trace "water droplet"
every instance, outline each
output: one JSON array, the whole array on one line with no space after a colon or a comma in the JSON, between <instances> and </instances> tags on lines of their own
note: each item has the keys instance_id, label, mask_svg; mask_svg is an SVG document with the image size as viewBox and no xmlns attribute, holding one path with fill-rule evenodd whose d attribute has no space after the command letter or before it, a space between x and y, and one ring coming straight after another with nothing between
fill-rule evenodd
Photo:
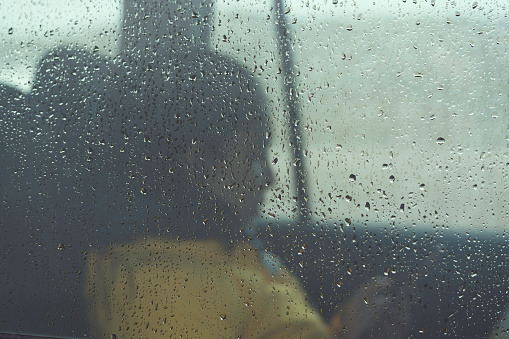
<instances>
[{"instance_id":1,"label":"water droplet","mask_svg":"<svg viewBox=\"0 0 509 339\"><path fill-rule=\"evenodd\" d=\"M226 314L220 314L220 318L221 320L225 320L226 318Z\"/></svg>"},{"instance_id":2,"label":"water droplet","mask_svg":"<svg viewBox=\"0 0 509 339\"><path fill-rule=\"evenodd\" d=\"M12 27L8 29L8 34L11 35L13 34L13 28Z\"/></svg>"},{"instance_id":3,"label":"water droplet","mask_svg":"<svg viewBox=\"0 0 509 339\"><path fill-rule=\"evenodd\" d=\"M276 165L278 161L278 158L274 158L272 162L273 165Z\"/></svg>"},{"instance_id":4,"label":"water droplet","mask_svg":"<svg viewBox=\"0 0 509 339\"><path fill-rule=\"evenodd\" d=\"M395 180L395 179L394 175L391 175L389 178L389 180L392 184Z\"/></svg>"},{"instance_id":5,"label":"water droplet","mask_svg":"<svg viewBox=\"0 0 509 339\"><path fill-rule=\"evenodd\" d=\"M353 29L352 24L351 26L350 24L346 26L346 30L348 31L352 31Z\"/></svg>"},{"instance_id":6,"label":"water droplet","mask_svg":"<svg viewBox=\"0 0 509 339\"><path fill-rule=\"evenodd\" d=\"M478 2L474 2L472 5L473 10L474 9L478 7Z\"/></svg>"},{"instance_id":7,"label":"water droplet","mask_svg":"<svg viewBox=\"0 0 509 339\"><path fill-rule=\"evenodd\" d=\"M370 208L370 203L368 202L366 202L365 206L366 210L368 210L369 212Z\"/></svg>"},{"instance_id":8,"label":"water droplet","mask_svg":"<svg viewBox=\"0 0 509 339\"><path fill-rule=\"evenodd\" d=\"M441 137L437 139L436 142L437 144L441 145L445 143L445 139Z\"/></svg>"},{"instance_id":9,"label":"water droplet","mask_svg":"<svg viewBox=\"0 0 509 339\"><path fill-rule=\"evenodd\" d=\"M349 176L349 180L353 182L356 181L356 175L352 174Z\"/></svg>"}]
</instances>

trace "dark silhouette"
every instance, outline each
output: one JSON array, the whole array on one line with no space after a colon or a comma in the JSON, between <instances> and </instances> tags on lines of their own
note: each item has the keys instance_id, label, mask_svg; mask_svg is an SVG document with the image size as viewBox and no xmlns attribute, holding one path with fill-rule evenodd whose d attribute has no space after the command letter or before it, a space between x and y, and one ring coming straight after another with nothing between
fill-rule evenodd
<instances>
[{"instance_id":1,"label":"dark silhouette","mask_svg":"<svg viewBox=\"0 0 509 339\"><path fill-rule=\"evenodd\" d=\"M87 333L84 309L82 273L88 252L116 243L129 241L148 234L185 238L214 238L229 246L245 235L239 230L251 220L242 216L255 214L257 206L246 206L249 197L265 187L263 172L253 173L247 161L263 161L267 117L265 104L254 80L243 67L232 60L207 49L207 20L212 8L195 4L164 4L162 9L154 2L138 3L127 1L123 49L120 58L109 60L90 51L63 47L51 51L41 60L33 90L26 99L10 89L5 89L2 98L6 98L5 111L24 109L26 113L8 120L24 138L18 143L12 141L16 133L5 137L5 143L14 147L2 154L12 169L22 169L17 178L4 176L4 199L14 212L2 220L9 239L23 239L27 242L11 256L20 264L17 270L4 266L13 282L26 281L26 290L12 287L8 301L19 306L19 313L6 315L2 328L59 335L82 335ZM235 149L241 144L237 158L227 167L222 161L226 149ZM213 179L225 190L236 192L231 196L217 196L220 190L209 187ZM18 157L14 145L23 145L26 149L25 159ZM21 185L15 195L6 191L17 185ZM237 172L245 166L245 173Z\"/></svg>"}]
</instances>

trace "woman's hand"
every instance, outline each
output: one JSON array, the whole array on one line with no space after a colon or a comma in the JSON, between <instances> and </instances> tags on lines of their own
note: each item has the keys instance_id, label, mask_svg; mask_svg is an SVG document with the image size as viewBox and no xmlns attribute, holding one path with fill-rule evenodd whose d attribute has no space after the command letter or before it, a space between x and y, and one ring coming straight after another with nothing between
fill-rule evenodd
<instances>
[{"instance_id":1,"label":"woman's hand","mask_svg":"<svg viewBox=\"0 0 509 339\"><path fill-rule=\"evenodd\" d=\"M410 321L410 312L407 310L410 303L410 296L408 288L398 288L391 279L384 277L376 277L359 290L355 295L337 310L330 321L331 338L347 338L351 339L377 337L378 338L386 338L403 337Z\"/></svg>"}]
</instances>

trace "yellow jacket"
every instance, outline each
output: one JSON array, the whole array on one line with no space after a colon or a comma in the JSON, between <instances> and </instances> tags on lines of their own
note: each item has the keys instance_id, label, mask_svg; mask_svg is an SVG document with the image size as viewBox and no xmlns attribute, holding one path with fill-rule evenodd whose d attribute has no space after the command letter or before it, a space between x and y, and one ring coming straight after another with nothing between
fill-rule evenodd
<instances>
[{"instance_id":1,"label":"yellow jacket","mask_svg":"<svg viewBox=\"0 0 509 339\"><path fill-rule=\"evenodd\" d=\"M257 251L245 243L239 243L232 252L226 252L216 241L180 241L173 239L149 238L129 244L113 246L109 252L92 254L88 263L86 292L89 303L89 322L93 336L97 338L171 338L175 337L198 338L324 338L328 336L327 327L319 314L307 302L305 293L295 276L283 268L281 276L274 277L264 268Z\"/></svg>"}]
</instances>

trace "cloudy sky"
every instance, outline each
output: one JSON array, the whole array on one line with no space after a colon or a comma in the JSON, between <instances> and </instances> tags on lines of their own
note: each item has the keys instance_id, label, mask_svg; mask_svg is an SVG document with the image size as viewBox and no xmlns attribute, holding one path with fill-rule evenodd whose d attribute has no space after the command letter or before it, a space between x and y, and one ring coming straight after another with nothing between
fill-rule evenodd
<instances>
[{"instance_id":1,"label":"cloudy sky","mask_svg":"<svg viewBox=\"0 0 509 339\"><path fill-rule=\"evenodd\" d=\"M117 54L122 6L122 0L86 0L76 1L36 0L20 2L16 0L3 0L1 4L0 39L3 47L0 51L0 82L8 84L26 92L30 91L32 79L39 60L48 50L58 45L77 44L84 48L98 46L102 54ZM476 2L461 2L457 3L446 1L411 1L405 2L367 0L363 1L342 0L310 1L300 0L296 1L287 1L285 7L290 20L328 17L332 18L336 15L347 16L357 20L374 15L393 15L402 16L418 13L424 15L453 16L459 13L475 15L472 9ZM243 15L249 12L255 15L264 16L271 6L271 1L261 1L245 0L240 3L222 0L215 3L216 12L237 12L241 7ZM492 6L494 11L503 10L500 6ZM477 14L482 12L476 6Z\"/></svg>"},{"instance_id":2,"label":"cloudy sky","mask_svg":"<svg viewBox=\"0 0 509 339\"><path fill-rule=\"evenodd\" d=\"M116 39L121 16L121 3L117 1L91 0L74 1L70 2L65 1L47 0L19 2L15 0L3 0L1 4L0 40L3 47L0 51L0 82L8 84L26 92L31 89L31 82L36 70L37 64L43 55L52 47L76 43L84 47L91 45L108 46L101 51L106 54L110 48L114 54L116 50Z\"/></svg>"}]
</instances>

